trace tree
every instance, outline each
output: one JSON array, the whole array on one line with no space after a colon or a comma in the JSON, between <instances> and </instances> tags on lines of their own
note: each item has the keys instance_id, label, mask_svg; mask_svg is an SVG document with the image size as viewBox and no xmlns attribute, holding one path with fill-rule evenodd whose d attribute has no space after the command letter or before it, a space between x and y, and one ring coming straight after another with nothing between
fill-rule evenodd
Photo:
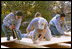
<instances>
[{"instance_id":1,"label":"tree","mask_svg":"<svg viewBox=\"0 0 72 49\"><path fill-rule=\"evenodd\" d=\"M49 6L48 5L49 2L47 1L36 1L35 4L35 12L40 12L45 19L49 22L51 17L50 12L51 11L48 11Z\"/></svg>"}]
</instances>

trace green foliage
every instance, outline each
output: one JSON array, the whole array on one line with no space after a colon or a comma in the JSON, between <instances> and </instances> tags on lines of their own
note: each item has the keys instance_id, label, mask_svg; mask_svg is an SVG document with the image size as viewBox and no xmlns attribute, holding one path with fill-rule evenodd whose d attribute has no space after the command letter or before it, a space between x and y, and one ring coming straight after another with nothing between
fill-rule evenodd
<instances>
[{"instance_id":1,"label":"green foliage","mask_svg":"<svg viewBox=\"0 0 72 49\"><path fill-rule=\"evenodd\" d=\"M42 17L44 17L48 21L48 24L52 17L53 14L55 14L57 11L61 11L61 9L58 8L58 5L63 5L62 7L64 8L64 3L63 2L65 2L65 1L62 2L61 0L59 4L56 1L1 1L1 6L2 6L1 11L2 13L1 13L1 24L3 24L3 22L2 22L4 18L7 14L9 14L10 12L13 12L18 10L21 10L24 14L22 22L24 22L27 21L30 22L33 19L36 12L40 12L42 14ZM25 30L27 28L27 26L23 28L23 27L20 28L22 30L22 32L27 32ZM55 7L56 6L57 8L56 10L53 10L53 7ZM28 24L27 25L28 25ZM23 31L24 30L24 31Z\"/></svg>"}]
</instances>

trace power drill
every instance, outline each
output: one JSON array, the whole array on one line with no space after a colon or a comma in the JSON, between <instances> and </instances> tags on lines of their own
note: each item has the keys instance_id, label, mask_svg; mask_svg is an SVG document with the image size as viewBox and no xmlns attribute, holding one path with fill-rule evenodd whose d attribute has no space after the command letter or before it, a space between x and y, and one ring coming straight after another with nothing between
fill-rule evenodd
<instances>
[{"instance_id":1,"label":"power drill","mask_svg":"<svg viewBox=\"0 0 72 49\"><path fill-rule=\"evenodd\" d=\"M12 28L13 33L13 37L19 39L17 40L21 40L18 34L18 33L17 29L16 31L13 24L12 26L13 30Z\"/></svg>"}]
</instances>

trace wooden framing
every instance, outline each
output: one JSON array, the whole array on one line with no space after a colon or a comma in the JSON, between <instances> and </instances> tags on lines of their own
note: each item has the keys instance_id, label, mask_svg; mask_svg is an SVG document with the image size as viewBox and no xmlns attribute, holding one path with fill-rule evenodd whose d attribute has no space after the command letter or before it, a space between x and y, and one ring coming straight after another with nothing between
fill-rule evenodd
<instances>
[{"instance_id":1,"label":"wooden framing","mask_svg":"<svg viewBox=\"0 0 72 49\"><path fill-rule=\"evenodd\" d=\"M71 48L71 44L63 43L58 43L57 45L67 48Z\"/></svg>"},{"instance_id":2,"label":"wooden framing","mask_svg":"<svg viewBox=\"0 0 72 49\"><path fill-rule=\"evenodd\" d=\"M12 35L10 38L12 39L9 41L6 40L6 37L2 37L1 39L1 43L8 42L13 42L24 45L30 46L34 48L51 48L49 47L45 47L45 45L58 44L56 45L62 46L67 48L71 48L71 44L65 43L66 42L71 42L71 36L64 36L58 37L54 37L49 41L44 41L46 40L41 41L37 44L33 44L33 43L32 39L28 38L22 38L22 40L13 39ZM1 48L2 48L2 47L1 46Z\"/></svg>"}]
</instances>

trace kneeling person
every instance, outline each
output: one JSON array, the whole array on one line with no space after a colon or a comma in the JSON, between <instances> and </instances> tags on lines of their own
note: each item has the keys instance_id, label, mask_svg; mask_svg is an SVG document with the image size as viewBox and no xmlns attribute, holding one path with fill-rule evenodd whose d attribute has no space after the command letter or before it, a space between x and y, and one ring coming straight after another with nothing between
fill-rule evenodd
<instances>
[{"instance_id":1,"label":"kneeling person","mask_svg":"<svg viewBox=\"0 0 72 49\"><path fill-rule=\"evenodd\" d=\"M52 18L52 19L49 23L50 28L52 33L54 36L58 36L65 35L65 31L68 30L69 30L69 29L66 23L65 18L65 14L63 13L59 14L56 14L56 16Z\"/></svg>"},{"instance_id":2,"label":"kneeling person","mask_svg":"<svg viewBox=\"0 0 72 49\"><path fill-rule=\"evenodd\" d=\"M51 32L49 29L48 24L48 22L46 21L47 20L40 16L42 15L40 13L36 13L35 16L35 18L31 21L26 30L27 32L27 34L24 34L24 37L31 37L34 43L38 40L40 41L43 40L44 36L46 40L51 40L52 37Z\"/></svg>"},{"instance_id":3,"label":"kneeling person","mask_svg":"<svg viewBox=\"0 0 72 49\"><path fill-rule=\"evenodd\" d=\"M10 40L10 34L9 36L10 31L12 34L13 32L12 33L13 28L15 28L15 29L18 33L20 40L22 38L21 35L21 31L19 30L22 19L23 13L20 11L18 11L14 12L16 13L12 12L5 17L3 21L2 29L4 33L7 38L7 40ZM15 39L16 38L14 34L13 35L13 39ZM14 26L14 27L13 27L13 26Z\"/></svg>"}]
</instances>

